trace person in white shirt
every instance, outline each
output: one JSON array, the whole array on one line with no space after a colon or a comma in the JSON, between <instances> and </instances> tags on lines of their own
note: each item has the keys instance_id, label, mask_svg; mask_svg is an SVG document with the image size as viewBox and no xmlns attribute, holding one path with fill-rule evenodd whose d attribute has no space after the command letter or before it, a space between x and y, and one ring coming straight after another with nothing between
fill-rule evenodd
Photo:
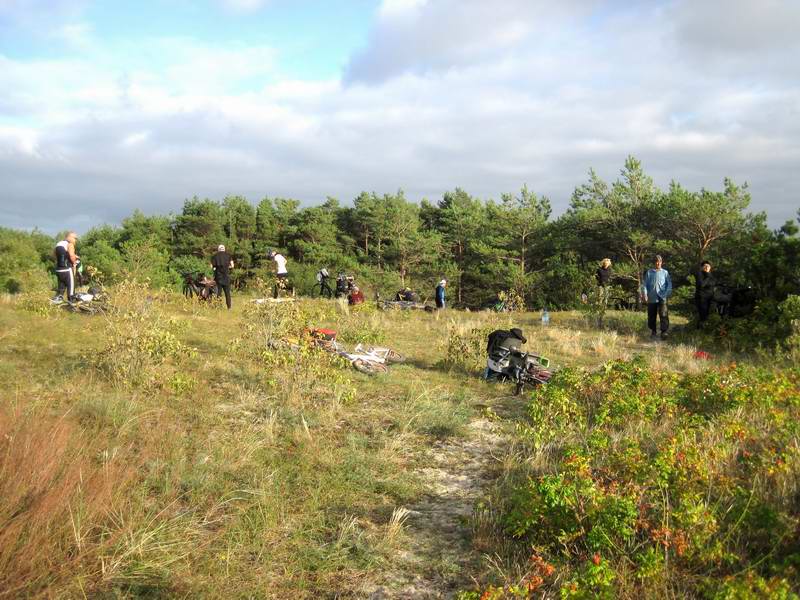
<instances>
[{"instance_id":1,"label":"person in white shirt","mask_svg":"<svg viewBox=\"0 0 800 600\"><path fill-rule=\"evenodd\" d=\"M268 253L268 257L274 261L276 266L276 273L277 281L273 291L273 297L277 298L279 294L279 290L287 290L288 280L287 260L283 255L271 249Z\"/></svg>"}]
</instances>

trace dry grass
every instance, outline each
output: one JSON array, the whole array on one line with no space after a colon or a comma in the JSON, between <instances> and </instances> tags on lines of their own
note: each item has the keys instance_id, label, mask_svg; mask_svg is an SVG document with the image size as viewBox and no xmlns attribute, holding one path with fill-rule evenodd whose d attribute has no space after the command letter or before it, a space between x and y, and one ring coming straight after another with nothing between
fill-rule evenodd
<instances>
[{"instance_id":1,"label":"dry grass","mask_svg":"<svg viewBox=\"0 0 800 600\"><path fill-rule=\"evenodd\" d=\"M405 522L411 513L406 507L396 507L393 511L385 532L385 540L390 544L394 543L401 534L402 534Z\"/></svg>"},{"instance_id":2,"label":"dry grass","mask_svg":"<svg viewBox=\"0 0 800 600\"><path fill-rule=\"evenodd\" d=\"M98 447L66 419L51 420L40 413L0 412L0 591L0 595L10 597L33 595L53 586L65 585L76 572L83 572L90 583L103 578L103 558L118 540L120 534L107 519L133 480L134 470L117 455L95 455Z\"/></svg>"},{"instance_id":3,"label":"dry grass","mask_svg":"<svg viewBox=\"0 0 800 600\"><path fill-rule=\"evenodd\" d=\"M529 337L528 349L549 356L556 366L591 366L637 353L652 354L661 368L703 368L686 350L671 343L654 346L634 333L588 330L569 315L554 314L550 328L542 327L537 314L378 312L370 305L354 309L334 302L297 300L310 323L358 336L385 335L385 343L409 358L385 376L370 378L316 357L272 357L273 362L235 345L248 319L247 300L235 294L232 312L186 300L172 294L149 299L159 318L175 320L174 338L198 352L179 361L166 361L159 385L134 388L102 378L83 358L105 347L104 319L60 314L54 318L0 304L0 385L18 411L2 415L0 447L0 527L0 587L12 596L103 594L132 595L223 596L235 587L242 596L307 597L356 595L364 581L379 577L384 564L396 559L408 539L405 507L417 501L423 491L414 471L428 450L444 437L468 435L467 423L485 410L501 422L519 417L522 405L503 385L487 386L476 373L484 359L485 339L475 340L477 352L470 370L452 370L442 365L442 342L450 332L465 336L476 330L521 326ZM501 465L507 474L523 454L513 449ZM547 468L548 450L531 459L537 468ZM255 331L253 350L260 350L261 331ZM53 390L54 367L62 384ZM28 439L26 444L10 444L9 439Z\"/></svg>"}]
</instances>

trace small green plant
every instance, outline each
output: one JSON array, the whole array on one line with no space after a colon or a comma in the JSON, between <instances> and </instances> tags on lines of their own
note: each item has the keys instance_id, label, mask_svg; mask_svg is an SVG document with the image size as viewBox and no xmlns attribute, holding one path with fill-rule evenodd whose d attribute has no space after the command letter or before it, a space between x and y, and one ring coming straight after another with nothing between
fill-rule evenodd
<instances>
[{"instance_id":1,"label":"small green plant","mask_svg":"<svg viewBox=\"0 0 800 600\"><path fill-rule=\"evenodd\" d=\"M624 296L624 292L621 286L596 286L585 295L585 301L581 303L580 307L590 325L601 328L605 325L606 315L609 309L609 298L619 298Z\"/></svg>"},{"instance_id":2,"label":"small green plant","mask_svg":"<svg viewBox=\"0 0 800 600\"><path fill-rule=\"evenodd\" d=\"M58 305L51 302L48 295L39 291L40 292L24 292L17 295L15 299L16 306L23 310L33 313L40 317L48 318L57 316L64 313Z\"/></svg>"},{"instance_id":3,"label":"small green plant","mask_svg":"<svg viewBox=\"0 0 800 600\"><path fill-rule=\"evenodd\" d=\"M231 345L230 356L247 356L266 367L264 377L267 385L288 402L304 406L330 401L340 403L347 403L355 397L355 389L345 373L349 373L349 363L334 353L328 352L314 344L310 331L317 327L324 314L318 303L289 302L256 304L246 306L241 326L241 334Z\"/></svg>"},{"instance_id":4,"label":"small green plant","mask_svg":"<svg viewBox=\"0 0 800 600\"><path fill-rule=\"evenodd\" d=\"M112 298L106 317L105 337L106 345L101 351L89 355L85 358L114 383L125 386L157 383L165 374L161 367L169 361L178 362L193 355L195 351L180 341L176 335L181 327L180 322L163 314L153 299L148 296L149 287L134 280L125 280L114 288L111 293Z\"/></svg>"},{"instance_id":5,"label":"small green plant","mask_svg":"<svg viewBox=\"0 0 800 600\"><path fill-rule=\"evenodd\" d=\"M473 371L481 368L485 365L486 355L486 347L488 336L497 327L493 325L481 324L465 324L452 321L448 325L444 351L445 355L444 364L450 368L456 368L466 371Z\"/></svg>"},{"instance_id":6,"label":"small green plant","mask_svg":"<svg viewBox=\"0 0 800 600\"><path fill-rule=\"evenodd\" d=\"M340 317L337 323L338 338L347 343L378 344L385 343L387 338L385 328L382 323L383 315L371 304L364 303L351 308L348 312Z\"/></svg>"},{"instance_id":7,"label":"small green plant","mask_svg":"<svg viewBox=\"0 0 800 600\"><path fill-rule=\"evenodd\" d=\"M526 310L525 299L516 291L512 289L510 290L503 290L497 293L498 301L498 305L503 312L523 312Z\"/></svg>"}]
</instances>

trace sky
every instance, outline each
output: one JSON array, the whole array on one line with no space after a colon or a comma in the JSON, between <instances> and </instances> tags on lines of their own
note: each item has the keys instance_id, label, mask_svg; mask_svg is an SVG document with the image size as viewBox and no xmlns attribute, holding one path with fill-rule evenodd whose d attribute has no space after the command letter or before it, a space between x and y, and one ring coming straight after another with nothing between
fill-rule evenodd
<instances>
[{"instance_id":1,"label":"sky","mask_svg":"<svg viewBox=\"0 0 800 600\"><path fill-rule=\"evenodd\" d=\"M0 0L0 225L53 232L119 222L137 208L148 214L179 212L185 198L241 195L256 203L265 196L297 198L304 205L321 204L329 195L347 204L362 191L393 193L402 188L410 200L437 199L456 186L487 200L526 186L551 200L556 216L565 210L575 187L586 181L590 167L609 182L616 179L627 155L636 156L662 189L673 179L689 189L722 190L725 177L750 185L752 211L766 211L774 228L798 215L800 195L800 0L650 0L646 2L579 0L338 0Z\"/></svg>"}]
</instances>

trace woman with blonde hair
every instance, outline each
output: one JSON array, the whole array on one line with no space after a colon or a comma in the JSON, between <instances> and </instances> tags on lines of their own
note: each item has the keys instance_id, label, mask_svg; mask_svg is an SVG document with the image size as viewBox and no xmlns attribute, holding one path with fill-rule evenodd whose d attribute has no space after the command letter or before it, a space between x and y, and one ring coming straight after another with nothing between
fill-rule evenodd
<instances>
[{"instance_id":1,"label":"woman with blonde hair","mask_svg":"<svg viewBox=\"0 0 800 600\"><path fill-rule=\"evenodd\" d=\"M599 267L595 274L598 286L598 297L600 302L603 306L607 305L612 276L612 272L611 268L612 262L610 258L605 258L600 261Z\"/></svg>"}]
</instances>

